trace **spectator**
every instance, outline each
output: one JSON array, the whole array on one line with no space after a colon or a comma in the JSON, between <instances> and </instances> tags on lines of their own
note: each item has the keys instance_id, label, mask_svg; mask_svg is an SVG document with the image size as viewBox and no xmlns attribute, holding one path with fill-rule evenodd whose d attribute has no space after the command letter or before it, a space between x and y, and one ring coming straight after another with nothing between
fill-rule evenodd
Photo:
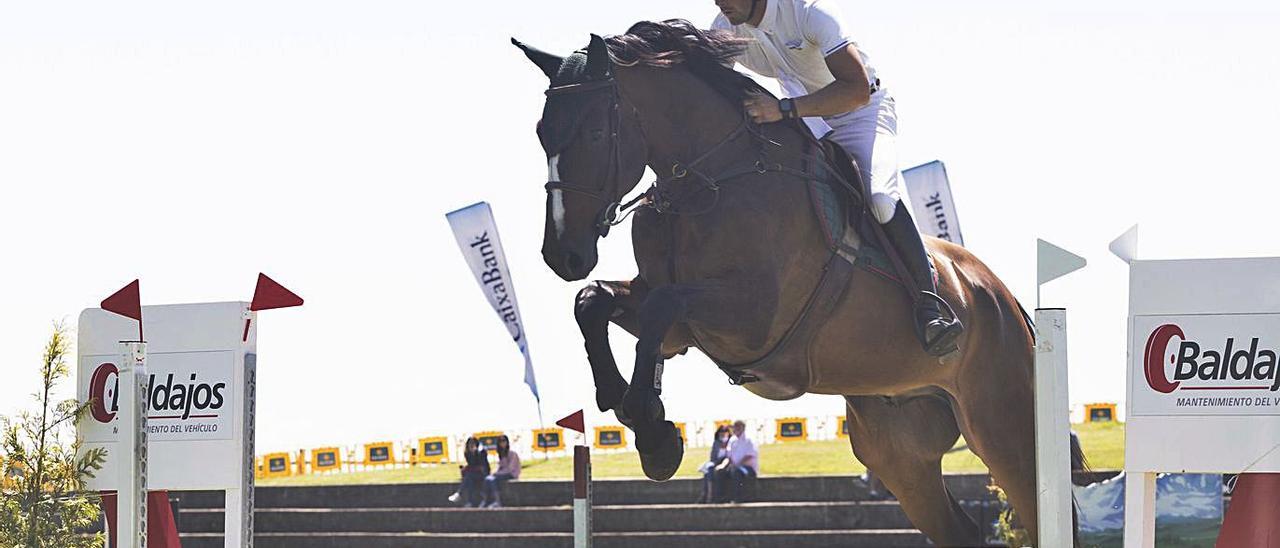
<instances>
[{"instance_id":1,"label":"spectator","mask_svg":"<svg viewBox=\"0 0 1280 548\"><path fill-rule=\"evenodd\" d=\"M506 434L498 438L496 448L499 459L497 471L484 478L485 497L481 507L496 508L501 507L500 493L502 485L511 480L518 479L521 471L521 463L518 454L510 448L510 443Z\"/></svg>"},{"instance_id":2,"label":"spectator","mask_svg":"<svg viewBox=\"0 0 1280 548\"><path fill-rule=\"evenodd\" d=\"M699 467L703 475L703 490L698 503L711 503L717 500L715 485L715 471L728 457L728 445L732 429L727 425L720 425L716 430L710 452L709 460Z\"/></svg>"},{"instance_id":3,"label":"spectator","mask_svg":"<svg viewBox=\"0 0 1280 548\"><path fill-rule=\"evenodd\" d=\"M461 475L461 483L458 491L448 497L449 501L455 503L464 500L464 507L475 507L479 505L481 496L480 490L485 477L489 475L490 469L486 450L481 446L475 437L469 437L465 443L464 451L465 465L460 467Z\"/></svg>"},{"instance_id":4,"label":"spectator","mask_svg":"<svg viewBox=\"0 0 1280 548\"><path fill-rule=\"evenodd\" d=\"M736 503L742 501L742 485L745 480L756 477L758 470L758 452L753 443L746 435L744 422L740 420L734 422L732 429L733 435L728 446L728 458L716 467L716 475L719 480L719 486L716 490L717 496L728 502Z\"/></svg>"}]
</instances>

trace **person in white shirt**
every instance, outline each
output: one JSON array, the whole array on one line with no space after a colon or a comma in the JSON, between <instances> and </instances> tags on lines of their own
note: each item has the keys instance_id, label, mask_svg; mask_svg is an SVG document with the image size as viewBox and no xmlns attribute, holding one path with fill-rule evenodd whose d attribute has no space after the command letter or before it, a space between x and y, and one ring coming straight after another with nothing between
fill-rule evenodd
<instances>
[{"instance_id":1,"label":"person in white shirt","mask_svg":"<svg viewBox=\"0 0 1280 548\"><path fill-rule=\"evenodd\" d=\"M748 115L755 123L768 123L790 118L802 118L817 138L827 135L852 155L861 170L864 188L869 189L869 208L904 261L920 294L914 299L916 330L925 351L938 357L954 351L963 326L958 319L943 314L943 301L937 296L936 279L920 236L911 217L896 153L897 120L894 100L882 86L868 55L849 37L833 0L714 0L720 12L711 27L753 41L736 60L755 73L778 79L787 98L777 100L767 96L755 96L743 102Z\"/></svg>"},{"instance_id":2,"label":"person in white shirt","mask_svg":"<svg viewBox=\"0 0 1280 548\"><path fill-rule=\"evenodd\" d=\"M720 486L714 491L727 502L742 502L742 483L749 477L754 477L758 476L759 454L754 444L746 435L744 422L740 420L734 422L732 429L733 435L729 442L728 449L728 458L720 463L715 470Z\"/></svg>"}]
</instances>

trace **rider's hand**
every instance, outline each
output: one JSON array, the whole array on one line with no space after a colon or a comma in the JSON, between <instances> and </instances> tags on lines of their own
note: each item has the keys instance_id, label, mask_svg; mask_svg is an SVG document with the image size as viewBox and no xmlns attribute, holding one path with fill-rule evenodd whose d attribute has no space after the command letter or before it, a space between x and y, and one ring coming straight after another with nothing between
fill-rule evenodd
<instances>
[{"instance_id":1,"label":"rider's hand","mask_svg":"<svg viewBox=\"0 0 1280 548\"><path fill-rule=\"evenodd\" d=\"M754 123L761 124L774 122L782 120L783 116L777 99L763 95L753 95L743 101L743 105L748 115Z\"/></svg>"}]
</instances>

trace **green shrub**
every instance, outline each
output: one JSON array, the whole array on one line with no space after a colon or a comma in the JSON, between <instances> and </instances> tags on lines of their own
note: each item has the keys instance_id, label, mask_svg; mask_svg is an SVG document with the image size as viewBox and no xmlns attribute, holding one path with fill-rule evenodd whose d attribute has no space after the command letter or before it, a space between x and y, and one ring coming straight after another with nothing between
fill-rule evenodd
<instances>
[{"instance_id":1,"label":"green shrub","mask_svg":"<svg viewBox=\"0 0 1280 548\"><path fill-rule=\"evenodd\" d=\"M86 534L99 520L98 496L84 492L85 480L101 467L106 453L101 449L92 450L77 458L80 443L75 434L75 423L87 414L88 406L73 399L52 401L56 387L71 374L66 360L70 352L70 340L66 329L59 324L45 347L41 369L41 390L33 396L39 408L1 419L0 455L3 459L3 469L0 478L0 547L99 547L104 545L103 534Z\"/></svg>"}]
</instances>

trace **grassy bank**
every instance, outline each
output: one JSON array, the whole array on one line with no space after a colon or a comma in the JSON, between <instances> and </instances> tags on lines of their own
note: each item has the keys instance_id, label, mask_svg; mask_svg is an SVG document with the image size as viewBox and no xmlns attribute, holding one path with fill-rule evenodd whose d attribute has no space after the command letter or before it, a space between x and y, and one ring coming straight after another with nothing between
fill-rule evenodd
<instances>
[{"instance_id":1,"label":"grassy bank","mask_svg":"<svg viewBox=\"0 0 1280 548\"><path fill-rule=\"evenodd\" d=\"M779 476L806 476L862 474L866 468L853 457L847 440L832 440L759 445L762 475ZM334 474L318 474L258 480L258 486L440 482L452 482L458 480L458 467L452 463L438 466L405 467ZM1123 463L1123 425L1115 423L1074 424L1092 468L1099 470L1120 469ZM593 478L627 478L642 477L638 455L631 451L592 455ZM572 475L572 459L567 457L545 459L521 453L524 465L522 479L570 479ZM943 468L946 473L972 473L985 472L986 468L978 458L966 448L962 440L956 449L944 457ZM697 469L706 458L707 448L689 448L676 477L698 477Z\"/></svg>"}]
</instances>

